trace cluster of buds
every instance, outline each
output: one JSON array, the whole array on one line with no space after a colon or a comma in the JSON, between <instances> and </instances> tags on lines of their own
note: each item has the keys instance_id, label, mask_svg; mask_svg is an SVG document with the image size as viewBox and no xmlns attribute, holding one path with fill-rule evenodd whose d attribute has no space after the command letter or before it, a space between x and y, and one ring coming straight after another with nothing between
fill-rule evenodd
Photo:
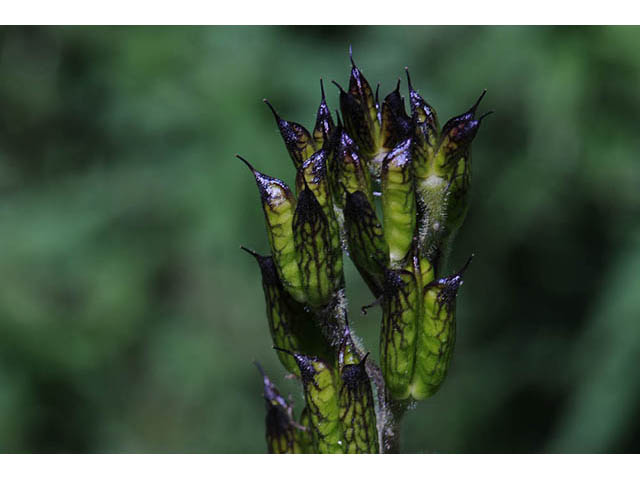
<instances>
[{"instance_id":1,"label":"cluster of buds","mask_svg":"<svg viewBox=\"0 0 640 480\"><path fill-rule=\"evenodd\" d=\"M283 399L263 372L267 405L267 437L270 453L379 453L389 450L389 406L428 398L439 389L447 373L455 341L455 303L462 276L471 258L459 272L441 277L450 243L463 221L468 208L471 170L471 144L486 114L476 117L476 111L485 91L467 112L448 120L441 129L435 111L414 89L407 69L410 113L400 92L400 84L381 101L352 59L348 90L335 83L340 93L340 113L330 114L321 80L321 101L312 133L298 123L284 120L267 100L296 171L295 193L283 181L261 173L242 157L254 176L260 193L271 252L266 257L244 248L255 257L261 270L269 325L274 347L284 367L303 384L305 407L296 421L291 404ZM379 368L352 335L347 318L344 293L343 250L349 256L382 310Z\"/></svg>"}]
</instances>

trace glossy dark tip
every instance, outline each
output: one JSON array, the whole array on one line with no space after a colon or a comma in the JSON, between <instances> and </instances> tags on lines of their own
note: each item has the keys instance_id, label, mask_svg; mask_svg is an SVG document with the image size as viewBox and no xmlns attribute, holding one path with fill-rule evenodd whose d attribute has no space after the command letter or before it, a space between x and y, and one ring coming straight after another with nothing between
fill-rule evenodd
<instances>
[{"instance_id":1,"label":"glossy dark tip","mask_svg":"<svg viewBox=\"0 0 640 480\"><path fill-rule=\"evenodd\" d=\"M320 78L321 96L321 100L323 101L327 100L325 98L325 93L323 84L323 80L324 79Z\"/></svg>"},{"instance_id":2,"label":"glossy dark tip","mask_svg":"<svg viewBox=\"0 0 640 480\"><path fill-rule=\"evenodd\" d=\"M484 118L496 112L492 111L494 110L490 110L482 115L478 118L478 122L482 121Z\"/></svg>"},{"instance_id":3,"label":"glossy dark tip","mask_svg":"<svg viewBox=\"0 0 640 480\"><path fill-rule=\"evenodd\" d=\"M470 256L463 266L455 275L458 276L462 276L471 263L475 255L476 254L471 254Z\"/></svg>"},{"instance_id":4,"label":"glossy dark tip","mask_svg":"<svg viewBox=\"0 0 640 480\"><path fill-rule=\"evenodd\" d=\"M486 94L487 93L487 89L484 89L480 96L469 110L470 113L475 113L476 110L482 100Z\"/></svg>"},{"instance_id":5,"label":"glossy dark tip","mask_svg":"<svg viewBox=\"0 0 640 480\"><path fill-rule=\"evenodd\" d=\"M351 64L353 68L357 68L357 67L353 59L353 52L352 45L349 45L349 55Z\"/></svg>"},{"instance_id":6,"label":"glossy dark tip","mask_svg":"<svg viewBox=\"0 0 640 480\"><path fill-rule=\"evenodd\" d=\"M259 260L264 257L255 251L249 248L242 245L240 245L240 249L241 249L251 255L258 260Z\"/></svg>"},{"instance_id":7,"label":"glossy dark tip","mask_svg":"<svg viewBox=\"0 0 640 480\"><path fill-rule=\"evenodd\" d=\"M339 89L341 93L346 93L342 86L336 82L337 81L332 80L332 83Z\"/></svg>"},{"instance_id":8,"label":"glossy dark tip","mask_svg":"<svg viewBox=\"0 0 640 480\"><path fill-rule=\"evenodd\" d=\"M244 158L241 156L237 154L236 153L236 158L240 159L250 170L252 173L256 174L257 172L255 168Z\"/></svg>"},{"instance_id":9,"label":"glossy dark tip","mask_svg":"<svg viewBox=\"0 0 640 480\"><path fill-rule=\"evenodd\" d=\"M281 119L280 115L277 112L270 102L265 98L264 97L263 101L270 109L272 112L277 121L280 121Z\"/></svg>"},{"instance_id":10,"label":"glossy dark tip","mask_svg":"<svg viewBox=\"0 0 640 480\"><path fill-rule=\"evenodd\" d=\"M362 359L360 363L360 365L364 366L368 357L369 357L370 353L371 352L367 352Z\"/></svg>"},{"instance_id":11,"label":"glossy dark tip","mask_svg":"<svg viewBox=\"0 0 640 480\"><path fill-rule=\"evenodd\" d=\"M376 88L375 99L376 106L379 106L379 95L380 83L378 83Z\"/></svg>"},{"instance_id":12,"label":"glossy dark tip","mask_svg":"<svg viewBox=\"0 0 640 480\"><path fill-rule=\"evenodd\" d=\"M410 91L413 91L412 82L411 84L411 79L408 66L405 67L406 78L407 76L408 87Z\"/></svg>"},{"instance_id":13,"label":"glossy dark tip","mask_svg":"<svg viewBox=\"0 0 640 480\"><path fill-rule=\"evenodd\" d=\"M398 78L396 87L395 91L399 93L400 89L401 80L402 79Z\"/></svg>"}]
</instances>

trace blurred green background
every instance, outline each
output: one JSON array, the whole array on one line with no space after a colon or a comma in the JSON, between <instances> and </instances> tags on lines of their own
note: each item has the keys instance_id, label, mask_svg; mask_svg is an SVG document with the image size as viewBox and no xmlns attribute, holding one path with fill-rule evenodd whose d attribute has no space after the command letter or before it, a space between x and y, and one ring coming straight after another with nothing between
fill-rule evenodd
<instances>
[{"instance_id":1,"label":"blurred green background","mask_svg":"<svg viewBox=\"0 0 640 480\"><path fill-rule=\"evenodd\" d=\"M7 28L0 29L0 452L265 452L261 380L251 360L258 359L281 387L303 403L295 382L287 379L271 348L258 270L253 260L238 249L240 243L264 252L268 246L255 183L233 154L241 153L263 171L291 182L295 174L271 115L260 100L267 96L285 117L311 126L319 100L319 78L347 82L349 43L364 74L386 94L409 65L415 86L438 111L442 121L469 108L484 87L489 90L481 110L494 109L474 143L472 210L455 244L451 265L460 265L472 251L477 255L458 298L458 342L451 373L440 393L408 413L401 438L406 452L638 452L640 442L640 28L435 28L307 28ZM376 357L379 310L362 317L358 308L372 300L349 261L347 275L352 324ZM330 108L338 108L336 90L327 85Z\"/></svg>"}]
</instances>

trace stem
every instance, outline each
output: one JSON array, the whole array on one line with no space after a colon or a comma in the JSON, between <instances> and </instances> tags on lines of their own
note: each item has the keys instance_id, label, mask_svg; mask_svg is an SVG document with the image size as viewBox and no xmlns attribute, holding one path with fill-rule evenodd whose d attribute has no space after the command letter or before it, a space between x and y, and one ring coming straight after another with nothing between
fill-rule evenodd
<instances>
[{"instance_id":1,"label":"stem","mask_svg":"<svg viewBox=\"0 0 640 480\"><path fill-rule=\"evenodd\" d=\"M387 402L387 407L390 414L390 418L387 426L385 430L384 447L383 453L394 454L400 453L400 432L401 422L409 406L410 402L407 400L397 400L389 399Z\"/></svg>"}]
</instances>

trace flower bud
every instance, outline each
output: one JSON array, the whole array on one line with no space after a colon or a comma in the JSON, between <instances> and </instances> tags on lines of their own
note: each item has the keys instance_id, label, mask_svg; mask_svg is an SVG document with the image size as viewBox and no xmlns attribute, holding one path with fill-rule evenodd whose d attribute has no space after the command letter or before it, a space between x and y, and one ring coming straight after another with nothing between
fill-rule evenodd
<instances>
[{"instance_id":1,"label":"flower bud","mask_svg":"<svg viewBox=\"0 0 640 480\"><path fill-rule=\"evenodd\" d=\"M284 287L296 301L301 302L305 300L295 247L293 231L293 220L296 203L294 195L286 184L280 180L260 173L248 162L244 158L236 156L246 164L254 175L259 190L266 222L268 236L276 269Z\"/></svg>"},{"instance_id":2,"label":"flower bud","mask_svg":"<svg viewBox=\"0 0 640 480\"><path fill-rule=\"evenodd\" d=\"M275 386L264 372L261 366L256 361L255 364L263 377L264 387L264 396L267 412L265 421L266 423L266 437L268 453L273 454L286 454L303 453L298 438L298 428L293 420L292 413L292 408L284 398L280 394Z\"/></svg>"},{"instance_id":3,"label":"flower bud","mask_svg":"<svg viewBox=\"0 0 640 480\"><path fill-rule=\"evenodd\" d=\"M412 243L416 227L416 204L413 171L411 159L411 151L412 143L411 139L407 139L391 151L384 160L382 170L382 203L385 238L389 247L391 265L396 266L400 265L408 253Z\"/></svg>"},{"instance_id":4,"label":"flower bud","mask_svg":"<svg viewBox=\"0 0 640 480\"><path fill-rule=\"evenodd\" d=\"M315 140L305 127L297 123L284 120L277 112L268 100L264 99L264 101L272 111L288 152L296 168L300 167L304 161L312 155L316 150Z\"/></svg>"}]
</instances>

